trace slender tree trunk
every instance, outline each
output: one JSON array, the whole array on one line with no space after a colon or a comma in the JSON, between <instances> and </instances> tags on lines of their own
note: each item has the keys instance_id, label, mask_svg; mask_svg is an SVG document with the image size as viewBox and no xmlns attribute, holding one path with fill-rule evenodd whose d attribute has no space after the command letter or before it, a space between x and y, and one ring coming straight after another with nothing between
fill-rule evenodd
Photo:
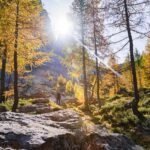
<instances>
[{"instance_id":1,"label":"slender tree trunk","mask_svg":"<svg viewBox=\"0 0 150 150\"><path fill-rule=\"evenodd\" d=\"M82 46L82 58L83 68L83 72L84 80L83 78L84 82L83 80L84 84L84 94L85 106L88 110L89 108L89 103L88 96L87 92L88 94L87 86L87 82L86 67L86 59L85 52L85 48L86 47ZM85 44L84 35L84 26L83 11L83 0L80 1L81 13L81 32L82 36L81 34L82 38L82 44L84 45Z\"/></svg>"},{"instance_id":2,"label":"slender tree trunk","mask_svg":"<svg viewBox=\"0 0 150 150\"><path fill-rule=\"evenodd\" d=\"M96 58L96 65L95 63L96 67L95 65L96 70L96 74L97 80L96 79L97 83L97 92L96 90L97 96L97 100L100 107L101 107L100 95L99 91L100 87L99 80L100 80L99 77L99 65L97 57ZM94 43L95 55L98 56L97 43L96 33L95 20L94 4L94 3L92 0L93 9L92 7L93 11L93 27L94 39Z\"/></svg>"},{"instance_id":3,"label":"slender tree trunk","mask_svg":"<svg viewBox=\"0 0 150 150\"><path fill-rule=\"evenodd\" d=\"M128 36L130 45L130 54L131 62L132 74L133 78L134 94L134 98L132 106L132 108L134 115L135 115L141 120L145 119L144 118L143 114L139 112L138 108L139 98L139 93L137 83L136 69L135 65L134 56L134 51L133 53L134 49L133 40L130 27L130 23L128 11L127 0L124 0L125 13L126 17L126 24Z\"/></svg>"},{"instance_id":4,"label":"slender tree trunk","mask_svg":"<svg viewBox=\"0 0 150 150\"><path fill-rule=\"evenodd\" d=\"M2 62L1 77L1 87L0 98L0 102L4 102L6 100L5 97L5 83L6 69L7 55L7 44L5 43L4 42L5 46L3 53Z\"/></svg>"},{"instance_id":5,"label":"slender tree trunk","mask_svg":"<svg viewBox=\"0 0 150 150\"><path fill-rule=\"evenodd\" d=\"M101 106L100 97L99 88L100 90L99 82L100 78L99 80L99 65L97 57L96 60L96 67L95 65L96 69L97 83L96 81L97 85L97 99L99 106ZM95 41L94 39L95 43L95 55L98 56L97 50L96 39L95 31L94 30L94 35ZM94 24L94 26L95 26L95 25Z\"/></svg>"},{"instance_id":6,"label":"slender tree trunk","mask_svg":"<svg viewBox=\"0 0 150 150\"><path fill-rule=\"evenodd\" d=\"M18 106L19 99L18 96L18 59L17 61L18 57L17 59L18 55L17 57L18 42L18 36L19 28L18 30L19 24L19 0L18 0L16 4L17 4L16 7L16 19L15 34L15 39L14 50L15 48L14 53L14 102L13 106L12 111L16 112L16 110Z\"/></svg>"}]
</instances>

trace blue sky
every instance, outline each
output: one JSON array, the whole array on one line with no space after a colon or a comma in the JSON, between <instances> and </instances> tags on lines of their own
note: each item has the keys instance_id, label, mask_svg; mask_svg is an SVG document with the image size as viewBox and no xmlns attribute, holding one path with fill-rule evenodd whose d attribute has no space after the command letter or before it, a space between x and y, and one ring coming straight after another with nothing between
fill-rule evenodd
<instances>
[{"instance_id":1,"label":"blue sky","mask_svg":"<svg viewBox=\"0 0 150 150\"><path fill-rule=\"evenodd\" d=\"M49 15L52 22L52 23L58 21L56 20L62 16L68 15L66 14L69 13L71 5L71 4L73 0L42 0L44 7L47 11ZM144 39L142 39L144 40L140 39L136 41L134 41L134 47L138 49L141 54L143 50L145 50L146 45L147 41L147 38ZM124 56L126 56L128 52L128 46L127 49L119 53L118 56L122 59L119 59L119 62L122 62L124 60Z\"/></svg>"}]
</instances>

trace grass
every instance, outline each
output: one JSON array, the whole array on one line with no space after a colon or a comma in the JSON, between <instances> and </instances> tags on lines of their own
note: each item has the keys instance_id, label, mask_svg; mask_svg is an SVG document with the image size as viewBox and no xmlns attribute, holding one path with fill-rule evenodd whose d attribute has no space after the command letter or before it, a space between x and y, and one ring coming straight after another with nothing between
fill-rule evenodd
<instances>
[{"instance_id":1,"label":"grass","mask_svg":"<svg viewBox=\"0 0 150 150\"><path fill-rule=\"evenodd\" d=\"M133 97L129 96L121 95L115 95L114 97L107 99L106 98L104 105L100 108L102 109L98 109L97 106L92 106L91 113L92 111L93 120L95 123L99 123L108 128L114 132L121 133L126 135L130 137L136 141L136 142L145 146L145 149L149 150L150 148L150 143L142 143L142 140L139 140L138 135L134 134L136 133L136 129L138 125L144 125L144 123L139 121L138 119L133 113L131 108L125 108L126 104L131 104ZM145 94L143 96L142 94L139 104L139 111L143 113L146 118L150 118L150 97Z\"/></svg>"},{"instance_id":2,"label":"grass","mask_svg":"<svg viewBox=\"0 0 150 150\"><path fill-rule=\"evenodd\" d=\"M5 106L8 111L11 111L12 109L12 105L13 107L14 100L8 100L2 103L0 103L0 106ZM32 99L21 99L20 98L18 107L30 105L32 104Z\"/></svg>"},{"instance_id":3,"label":"grass","mask_svg":"<svg viewBox=\"0 0 150 150\"><path fill-rule=\"evenodd\" d=\"M110 98L105 99L104 104L100 109L97 104L94 104L90 105L90 112L89 114L95 124L100 124L103 126L104 126L113 132L124 134L131 138L138 144L144 146L146 150L150 150L150 143L146 143L142 142L138 135L136 135L137 126L142 125L143 127L145 123L144 122L140 122L136 116L133 113L131 108L133 99L133 94L127 94L119 94L114 96ZM143 113L146 118L150 118L150 89L147 89L143 92L141 89L140 94L139 111ZM83 116L88 114L84 109L84 107L71 104L72 105L66 105L66 107L72 108L76 111Z\"/></svg>"},{"instance_id":4,"label":"grass","mask_svg":"<svg viewBox=\"0 0 150 150\"><path fill-rule=\"evenodd\" d=\"M59 105L52 101L49 102L50 107L54 110L58 110L56 109L60 110L58 109L63 109L63 107Z\"/></svg>"},{"instance_id":5,"label":"grass","mask_svg":"<svg viewBox=\"0 0 150 150\"><path fill-rule=\"evenodd\" d=\"M27 106L32 105L34 100L32 99L19 99L19 103L18 108L23 106ZM10 99L12 100L8 100L3 103L0 103L0 106L5 106L8 111L11 111L12 109L12 105L13 107L14 100ZM58 106L55 102L51 101L49 103L50 107L54 110L58 110L63 109L63 107L59 105Z\"/></svg>"}]
</instances>

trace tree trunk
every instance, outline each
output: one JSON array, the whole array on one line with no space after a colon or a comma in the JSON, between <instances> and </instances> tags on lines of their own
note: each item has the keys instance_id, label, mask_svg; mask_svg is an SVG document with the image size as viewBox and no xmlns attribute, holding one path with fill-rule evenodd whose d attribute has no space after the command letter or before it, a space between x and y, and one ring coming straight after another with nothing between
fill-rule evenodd
<instances>
[{"instance_id":1,"label":"tree trunk","mask_svg":"<svg viewBox=\"0 0 150 150\"><path fill-rule=\"evenodd\" d=\"M138 108L139 98L139 93L137 83L136 69L135 65L134 56L134 51L133 53L134 49L133 40L131 32L130 23L128 11L127 0L124 0L125 13L126 17L126 24L128 36L130 45L130 53L131 63L132 75L133 79L134 95L134 99L132 104L132 108L134 115L135 115L141 120L145 119L144 118L143 114L139 112Z\"/></svg>"},{"instance_id":2,"label":"tree trunk","mask_svg":"<svg viewBox=\"0 0 150 150\"><path fill-rule=\"evenodd\" d=\"M95 65L96 69L97 83L97 100L100 107L101 105L100 99L99 88L100 88L99 83L99 79L100 81L99 76L99 65L97 57L96 60L96 67ZM95 55L98 56L97 49L96 42L95 40ZM94 33L94 38L95 36L95 31ZM96 40L96 38L94 39Z\"/></svg>"},{"instance_id":3,"label":"tree trunk","mask_svg":"<svg viewBox=\"0 0 150 150\"><path fill-rule=\"evenodd\" d=\"M85 105L87 109L89 104L88 98L87 89L87 82L86 69L86 65L85 58L86 60L85 53L85 49L83 45L82 50L82 54L83 68L84 82L84 93ZM83 44L84 39L82 42Z\"/></svg>"},{"instance_id":4,"label":"tree trunk","mask_svg":"<svg viewBox=\"0 0 150 150\"><path fill-rule=\"evenodd\" d=\"M0 103L5 101L6 100L5 97L5 83L6 69L7 55L7 44L5 43L4 42L5 46L3 53L2 62L1 77L1 86L0 99Z\"/></svg>"},{"instance_id":5,"label":"tree trunk","mask_svg":"<svg viewBox=\"0 0 150 150\"><path fill-rule=\"evenodd\" d=\"M16 108L17 110L19 100L18 95L18 59L17 61L18 57L17 59L18 55L17 57L18 42L18 34L19 28L18 30L19 24L19 0L18 0L16 4L16 20L15 33L15 37L14 52L14 102L12 110L14 112L16 112Z\"/></svg>"},{"instance_id":6,"label":"tree trunk","mask_svg":"<svg viewBox=\"0 0 150 150\"><path fill-rule=\"evenodd\" d=\"M96 65L95 63L96 67L95 65L96 73L97 81L96 79L97 83L97 92L96 90L97 96L97 101L100 107L101 107L100 95L99 90L100 88L99 79L100 81L99 76L99 65L97 57L96 58ZM96 33L95 20L95 15L94 8L95 10L94 6L94 2L92 0L93 9L92 7L93 11L93 27L94 39L94 43L95 55L98 56L97 43Z\"/></svg>"},{"instance_id":7,"label":"tree trunk","mask_svg":"<svg viewBox=\"0 0 150 150\"><path fill-rule=\"evenodd\" d=\"M89 108L89 103L88 96L87 92L88 94L87 89L87 82L86 67L86 61L85 50L84 43L85 45L84 36L84 27L83 12L83 0L79 1L82 3L80 3L81 11L81 32L82 36L81 34L82 38L82 45L83 43L82 50L82 56L83 70L83 74L84 78L83 76L84 80L83 78L84 86L84 94L85 106L88 110Z\"/></svg>"}]
</instances>

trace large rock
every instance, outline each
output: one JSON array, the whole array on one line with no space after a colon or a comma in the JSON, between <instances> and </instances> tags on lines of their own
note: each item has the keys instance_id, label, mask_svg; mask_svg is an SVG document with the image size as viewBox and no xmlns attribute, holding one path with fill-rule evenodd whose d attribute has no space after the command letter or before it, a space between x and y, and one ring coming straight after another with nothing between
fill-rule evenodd
<instances>
[{"instance_id":1,"label":"large rock","mask_svg":"<svg viewBox=\"0 0 150 150\"><path fill-rule=\"evenodd\" d=\"M63 110L55 112L39 115L31 115L19 113L5 112L0 114L0 149L9 149L44 150L142 150L142 148L134 145L134 143L125 136L118 134L113 134L108 132L99 126L91 125L90 131L87 126L85 131L85 124L80 116L75 112L69 109L66 110Z\"/></svg>"},{"instance_id":2,"label":"large rock","mask_svg":"<svg viewBox=\"0 0 150 150\"><path fill-rule=\"evenodd\" d=\"M19 109L19 112L24 113L32 113L36 112L36 107L38 106L34 105L29 105L25 106L21 106Z\"/></svg>"},{"instance_id":3,"label":"large rock","mask_svg":"<svg viewBox=\"0 0 150 150\"><path fill-rule=\"evenodd\" d=\"M33 99L32 102L34 104L48 104L49 103L49 99L43 98L36 98L38 99Z\"/></svg>"},{"instance_id":4,"label":"large rock","mask_svg":"<svg viewBox=\"0 0 150 150\"><path fill-rule=\"evenodd\" d=\"M39 114L48 113L52 111L52 110L49 104L49 99L41 98L36 98L38 99L33 99L32 101L32 105L22 106L19 108L19 112L24 113L34 113Z\"/></svg>"},{"instance_id":5,"label":"large rock","mask_svg":"<svg viewBox=\"0 0 150 150\"><path fill-rule=\"evenodd\" d=\"M34 114L32 113L37 114L41 114L48 113L53 111L49 105L40 103L39 104L35 104L26 106L22 106L19 108L19 112L24 113L29 113Z\"/></svg>"}]
</instances>

